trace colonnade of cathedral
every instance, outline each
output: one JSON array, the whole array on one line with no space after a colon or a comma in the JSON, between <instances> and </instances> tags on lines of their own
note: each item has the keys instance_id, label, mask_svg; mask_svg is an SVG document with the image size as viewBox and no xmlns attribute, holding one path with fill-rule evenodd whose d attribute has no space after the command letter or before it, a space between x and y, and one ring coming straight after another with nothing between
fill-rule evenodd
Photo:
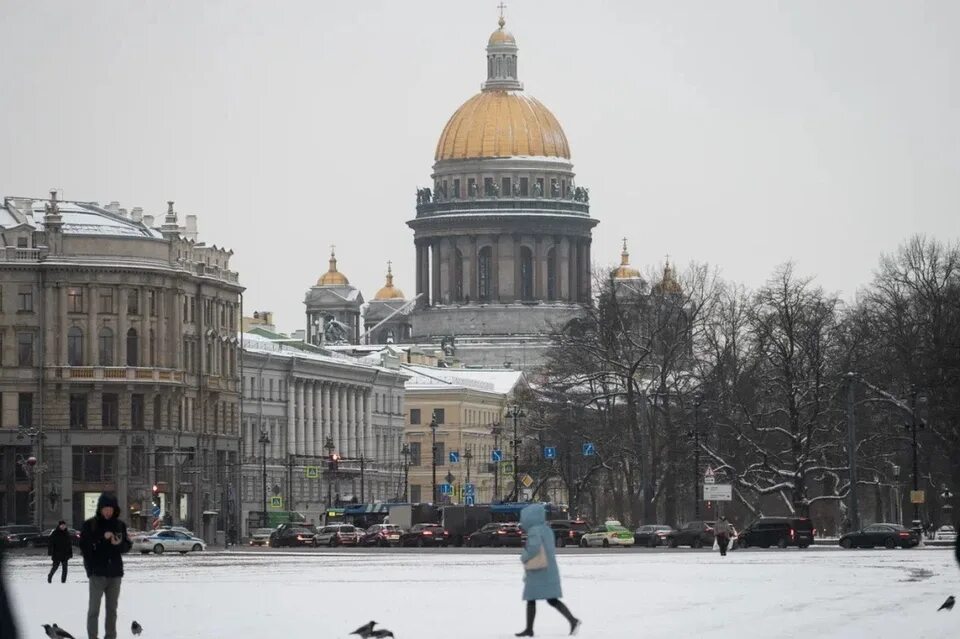
<instances>
[{"instance_id":1,"label":"colonnade of cathedral","mask_svg":"<svg viewBox=\"0 0 960 639\"><path fill-rule=\"evenodd\" d=\"M591 286L591 240L589 236L567 235L487 234L465 234L416 239L416 289L422 304L437 305L471 303L495 303L549 301L584 303L589 301Z\"/></svg>"}]
</instances>

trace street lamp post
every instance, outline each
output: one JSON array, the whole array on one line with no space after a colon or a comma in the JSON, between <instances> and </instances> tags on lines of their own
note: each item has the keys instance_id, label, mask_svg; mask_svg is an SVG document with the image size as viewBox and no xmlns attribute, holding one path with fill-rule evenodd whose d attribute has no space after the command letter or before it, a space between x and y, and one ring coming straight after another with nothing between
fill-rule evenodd
<instances>
[{"instance_id":1,"label":"street lamp post","mask_svg":"<svg viewBox=\"0 0 960 639\"><path fill-rule=\"evenodd\" d=\"M918 430L923 428L923 421L918 419L917 408L918 389L914 386L911 390L911 399L910 403L911 421L906 427L911 430L912 440L912 483L914 495L919 489L918 438L917 440ZM913 506L913 518L912 525L915 530L919 530L922 526L920 518L920 505L918 501L912 498Z\"/></svg>"},{"instance_id":2,"label":"street lamp post","mask_svg":"<svg viewBox=\"0 0 960 639\"><path fill-rule=\"evenodd\" d=\"M411 454L409 444L404 443L401 448L401 454L404 460L403 465L403 475L404 479L402 497L404 503L408 502L408 486L409 458Z\"/></svg>"},{"instance_id":3,"label":"street lamp post","mask_svg":"<svg viewBox=\"0 0 960 639\"><path fill-rule=\"evenodd\" d=\"M463 456L466 462L466 481L465 483L469 484L471 475L470 476L470 471L471 461L473 457L472 450L468 444Z\"/></svg>"},{"instance_id":4,"label":"street lamp post","mask_svg":"<svg viewBox=\"0 0 960 639\"><path fill-rule=\"evenodd\" d=\"M694 490L694 519L699 521L700 515L700 505L701 500L700 489L700 446L699 415L700 408L703 398L699 393L694 396L694 425L692 431L688 432L688 436L694 441L694 463L693 468Z\"/></svg>"},{"instance_id":5,"label":"street lamp post","mask_svg":"<svg viewBox=\"0 0 960 639\"><path fill-rule=\"evenodd\" d=\"M492 462L494 467L494 478L493 497L492 502L496 502L499 498L499 466L497 462ZM502 433L502 428L500 423L492 424L491 431L494 437L494 450L499 450L499 438Z\"/></svg>"},{"instance_id":6,"label":"street lamp post","mask_svg":"<svg viewBox=\"0 0 960 639\"><path fill-rule=\"evenodd\" d=\"M334 456L335 446L332 437L329 436L325 438L324 448L327 452L328 460L328 471L335 471L335 463ZM332 500L332 495L333 473L328 478L328 486L327 509L333 507Z\"/></svg>"},{"instance_id":7,"label":"street lamp post","mask_svg":"<svg viewBox=\"0 0 960 639\"><path fill-rule=\"evenodd\" d=\"M514 501L519 501L519 469L518 464L519 456L520 440L518 434L518 420L526 415L518 404L513 404L507 409L506 417L513 419L513 439L511 443L513 451L513 473L514 487L512 492L514 497Z\"/></svg>"},{"instance_id":8,"label":"street lamp post","mask_svg":"<svg viewBox=\"0 0 960 639\"><path fill-rule=\"evenodd\" d=\"M20 425L16 436L18 440L28 438L31 445L31 454L20 463L31 482L31 496L30 505L33 509L32 518L36 526L43 528L43 507L40 495L42 488L42 476L47 469L47 465L43 462L43 442L46 438L46 434L39 428L30 426Z\"/></svg>"},{"instance_id":9,"label":"street lamp post","mask_svg":"<svg viewBox=\"0 0 960 639\"><path fill-rule=\"evenodd\" d=\"M261 428L260 435L258 441L261 445L262 450L261 454L262 458L262 509L261 527L268 527L267 502L267 484L266 461L267 457L266 452L266 447L271 441L268 432Z\"/></svg>"},{"instance_id":10,"label":"street lamp post","mask_svg":"<svg viewBox=\"0 0 960 639\"><path fill-rule=\"evenodd\" d=\"M429 426L431 430L432 445L431 449L432 453L432 496L431 503L436 503L439 501L437 497L437 451L436 434L438 426L435 412L434 412Z\"/></svg>"}]
</instances>

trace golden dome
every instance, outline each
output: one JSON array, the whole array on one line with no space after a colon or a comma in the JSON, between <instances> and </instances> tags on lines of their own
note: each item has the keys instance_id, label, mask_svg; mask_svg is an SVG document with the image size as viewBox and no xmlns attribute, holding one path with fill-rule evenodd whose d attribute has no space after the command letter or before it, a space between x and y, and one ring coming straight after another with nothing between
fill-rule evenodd
<instances>
[{"instance_id":1,"label":"golden dome","mask_svg":"<svg viewBox=\"0 0 960 639\"><path fill-rule=\"evenodd\" d=\"M511 44L515 46L516 42L514 36L508 31L504 30L505 22L503 17L501 16L498 23L500 27L492 33L488 41L488 45L494 45Z\"/></svg>"},{"instance_id":2,"label":"golden dome","mask_svg":"<svg viewBox=\"0 0 960 639\"><path fill-rule=\"evenodd\" d=\"M436 149L435 160L455 160L473 158L493 158L523 156L571 158L568 141L557 119L541 102L518 92L493 90L481 92L468 100L455 112L446 125L441 135Z\"/></svg>"},{"instance_id":3,"label":"golden dome","mask_svg":"<svg viewBox=\"0 0 960 639\"><path fill-rule=\"evenodd\" d=\"M659 293L678 294L683 293L682 288L675 278L672 268L667 260L664 268L662 280L653 287L655 292Z\"/></svg>"},{"instance_id":4,"label":"golden dome","mask_svg":"<svg viewBox=\"0 0 960 639\"><path fill-rule=\"evenodd\" d=\"M374 295L374 300L401 300L405 299L403 292L394 286L393 282L392 267L390 262L388 262L388 268L385 285Z\"/></svg>"},{"instance_id":5,"label":"golden dome","mask_svg":"<svg viewBox=\"0 0 960 639\"><path fill-rule=\"evenodd\" d=\"M621 255L621 265L613 271L612 276L613 278L618 280L631 279L637 279L641 277L640 272L629 265L629 254L627 250L627 239L623 237L623 249Z\"/></svg>"},{"instance_id":6,"label":"golden dome","mask_svg":"<svg viewBox=\"0 0 960 639\"><path fill-rule=\"evenodd\" d=\"M346 276L341 273L337 270L337 260L333 249L332 248L329 263L329 270L318 279L317 284L319 286L349 285L349 281Z\"/></svg>"}]
</instances>

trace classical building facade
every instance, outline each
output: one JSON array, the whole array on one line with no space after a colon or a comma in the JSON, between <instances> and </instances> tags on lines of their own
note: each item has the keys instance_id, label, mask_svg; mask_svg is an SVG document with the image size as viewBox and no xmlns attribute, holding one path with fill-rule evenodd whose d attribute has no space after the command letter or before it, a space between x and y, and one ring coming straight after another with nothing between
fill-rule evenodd
<instances>
[{"instance_id":1,"label":"classical building facade","mask_svg":"<svg viewBox=\"0 0 960 639\"><path fill-rule=\"evenodd\" d=\"M256 329L243 337L243 367L244 387L242 457L242 504L244 531L260 526L266 480L267 498L279 498L280 504L267 509L298 512L318 523L325 508L354 500L368 502L397 499L402 490L401 442L404 428L404 382L407 375L396 366L381 366L378 357L364 361L303 343L295 344L281 335ZM329 462L332 453L341 457L337 470L331 470Z\"/></svg>"},{"instance_id":2,"label":"classical building facade","mask_svg":"<svg viewBox=\"0 0 960 639\"><path fill-rule=\"evenodd\" d=\"M505 29L502 17L499 28L490 36L487 47L487 77L480 92L457 109L444 128L437 145L431 188L418 190L416 217L407 224L414 230L416 250L416 292L420 295L418 308L414 314L412 340L418 342L455 334L463 347L463 361L497 366L505 352L484 352L499 339L516 340L518 336L539 336L575 315L583 304L591 302L591 230L598 222L589 216L589 190L576 185L569 144L560 123L542 103L526 94L518 77L518 49L514 36Z\"/></svg>"},{"instance_id":3,"label":"classical building facade","mask_svg":"<svg viewBox=\"0 0 960 639\"><path fill-rule=\"evenodd\" d=\"M115 203L103 207L94 203L57 201L55 192L49 200L5 197L0 212L0 334L0 399L0 521L51 525L62 518L75 527L91 514L100 491L113 491L134 527L152 523L152 487L157 484L167 520L191 526L201 533L229 527L236 514L231 485L236 485L240 420L239 345L236 337L242 288L229 265L231 251L198 242L194 215L181 227L171 201L160 225L138 208L128 212Z\"/></svg>"}]
</instances>

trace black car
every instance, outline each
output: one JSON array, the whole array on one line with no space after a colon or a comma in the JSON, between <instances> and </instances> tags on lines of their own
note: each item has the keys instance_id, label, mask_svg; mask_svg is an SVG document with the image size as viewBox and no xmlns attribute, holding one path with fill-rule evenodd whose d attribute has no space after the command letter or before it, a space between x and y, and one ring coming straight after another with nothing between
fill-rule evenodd
<instances>
[{"instance_id":1,"label":"black car","mask_svg":"<svg viewBox=\"0 0 960 639\"><path fill-rule=\"evenodd\" d=\"M317 545L316 538L316 531L310 527L304 526L287 526L271 535L269 543L271 547L295 547L300 546L313 547Z\"/></svg>"},{"instance_id":2,"label":"black car","mask_svg":"<svg viewBox=\"0 0 960 639\"><path fill-rule=\"evenodd\" d=\"M400 546L415 546L419 547L432 546L439 546L446 547L449 542L449 534L439 524L429 523L415 524L410 530L401 534L400 541Z\"/></svg>"},{"instance_id":3,"label":"black car","mask_svg":"<svg viewBox=\"0 0 960 639\"><path fill-rule=\"evenodd\" d=\"M386 547L399 545L402 532L402 528L398 525L394 524L375 524L366 529L360 538L359 545L364 546L375 546Z\"/></svg>"},{"instance_id":4,"label":"black car","mask_svg":"<svg viewBox=\"0 0 960 639\"><path fill-rule=\"evenodd\" d=\"M634 533L635 546L654 547L668 544L670 534L675 531L670 525L645 525L639 527Z\"/></svg>"},{"instance_id":5,"label":"black car","mask_svg":"<svg viewBox=\"0 0 960 639\"><path fill-rule=\"evenodd\" d=\"M466 545L472 547L478 547L487 546L496 547L511 546L522 547L525 541L526 536L517 524L505 523L488 523L479 530L469 535L465 541Z\"/></svg>"},{"instance_id":6,"label":"black car","mask_svg":"<svg viewBox=\"0 0 960 639\"><path fill-rule=\"evenodd\" d=\"M814 529L812 521L808 518L764 517L752 523L741 532L737 540L740 547L747 547L752 546L766 548L773 546L784 548L791 546L796 546L802 549L812 545L814 538Z\"/></svg>"},{"instance_id":7,"label":"black car","mask_svg":"<svg viewBox=\"0 0 960 639\"><path fill-rule=\"evenodd\" d=\"M37 537L41 534L40 528L32 525L8 525L0 527L0 543L7 547L24 547L28 545Z\"/></svg>"},{"instance_id":8,"label":"black car","mask_svg":"<svg viewBox=\"0 0 960 639\"><path fill-rule=\"evenodd\" d=\"M54 529L52 528L44 531L30 541L33 547L48 547L50 536ZM80 532L72 528L68 528L68 532L73 546L79 546L80 540Z\"/></svg>"},{"instance_id":9,"label":"black car","mask_svg":"<svg viewBox=\"0 0 960 639\"><path fill-rule=\"evenodd\" d=\"M845 549L856 548L870 548L880 546L892 549L898 546L904 548L911 548L921 543L919 534L899 524L885 523L877 523L844 535L839 540L839 545Z\"/></svg>"},{"instance_id":10,"label":"black car","mask_svg":"<svg viewBox=\"0 0 960 639\"><path fill-rule=\"evenodd\" d=\"M547 523L553 531L556 537L556 546L563 547L568 545L579 546L581 537L590 530L589 525L586 521L580 520L552 520Z\"/></svg>"},{"instance_id":11,"label":"black car","mask_svg":"<svg viewBox=\"0 0 960 639\"><path fill-rule=\"evenodd\" d=\"M681 528L668 533L667 539L669 547L674 548L681 546L689 546L692 548L700 548L704 546L712 546L714 542L714 521L692 521L684 524Z\"/></svg>"}]
</instances>

